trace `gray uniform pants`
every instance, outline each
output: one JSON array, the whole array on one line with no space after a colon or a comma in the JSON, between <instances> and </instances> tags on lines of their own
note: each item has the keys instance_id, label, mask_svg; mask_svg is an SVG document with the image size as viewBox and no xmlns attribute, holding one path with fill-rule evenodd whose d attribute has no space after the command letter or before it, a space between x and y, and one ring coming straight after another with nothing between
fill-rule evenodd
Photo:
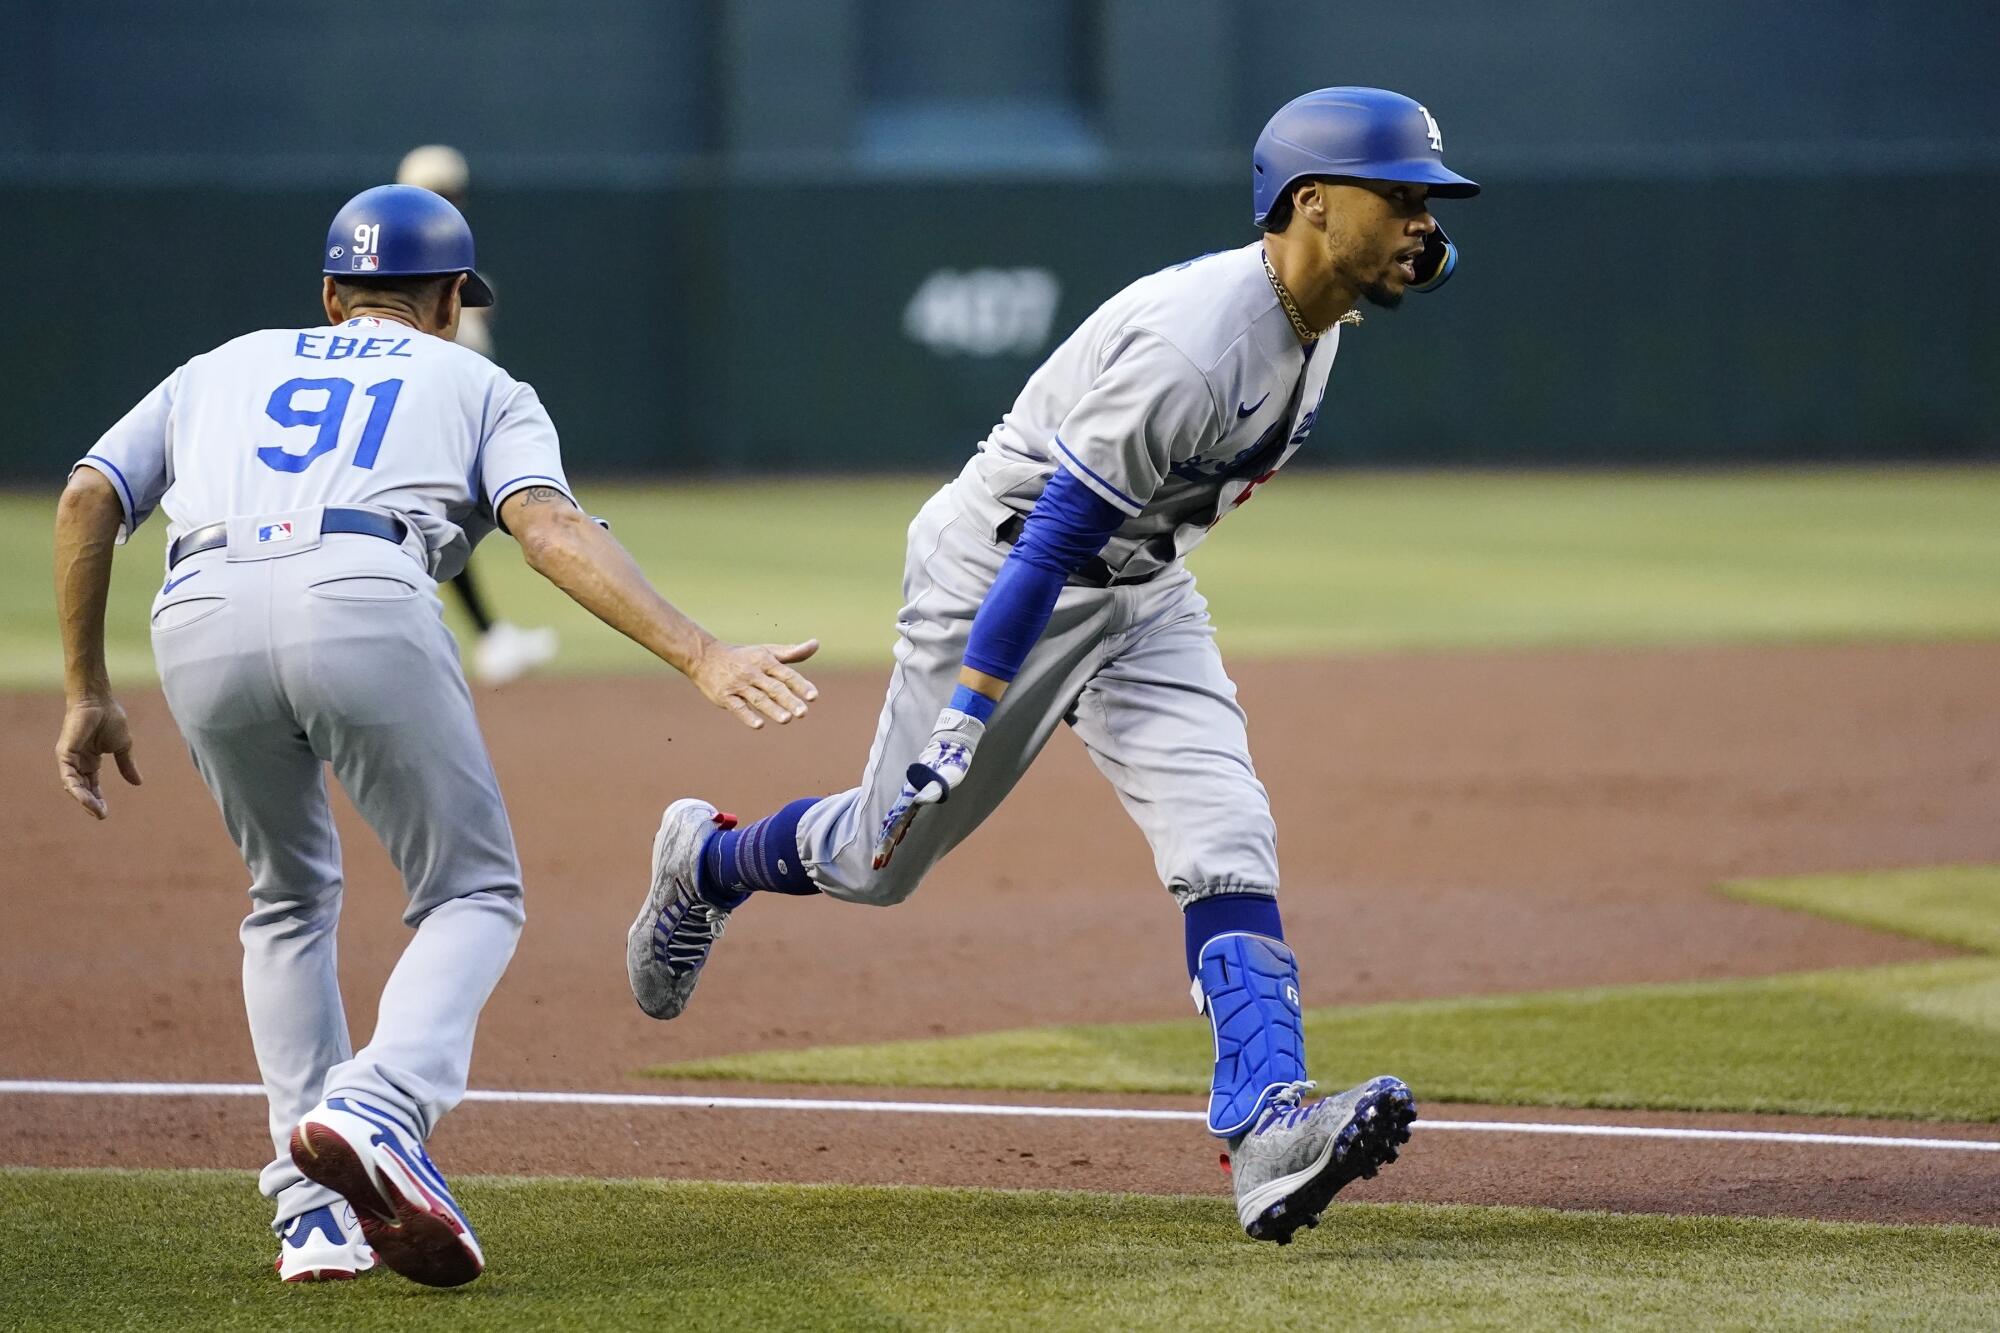
<instances>
[{"instance_id":1,"label":"gray uniform pants","mask_svg":"<svg viewBox=\"0 0 2000 1333\"><path fill-rule=\"evenodd\" d=\"M410 552L375 537L334 534L309 549L278 555L241 537L229 547L188 557L172 570L153 610L153 642L168 705L250 871L252 908L242 925L244 995L254 1049L268 1097L275 1157L259 1177L262 1191L277 1201L277 1224L334 1198L292 1166L287 1143L295 1122L324 1096L343 1092L374 1101L426 1134L464 1094L476 1018L512 955L523 921L520 874L508 821L432 579ZM325 783L326 764L385 846L405 881L414 936L384 988L373 1038L358 1055L352 1051L337 981L335 932L344 881Z\"/></svg>"},{"instance_id":2,"label":"gray uniform pants","mask_svg":"<svg viewBox=\"0 0 2000 1333\"><path fill-rule=\"evenodd\" d=\"M878 830L957 682L971 622L1009 550L961 507L949 485L927 502L910 527L894 671L860 786L815 804L799 822L799 850L815 883L830 896L882 906L906 899L930 868L976 828L1006 797L1062 721L1069 723L1150 843L1159 877L1181 905L1221 893L1275 894L1278 882L1274 827L1267 797L1249 758L1245 718L1216 648L1205 602L1185 568L1175 567L1147 583L1104 589L1065 587L1049 624L987 726L966 779L946 803L923 811L886 869L870 868Z\"/></svg>"}]
</instances>

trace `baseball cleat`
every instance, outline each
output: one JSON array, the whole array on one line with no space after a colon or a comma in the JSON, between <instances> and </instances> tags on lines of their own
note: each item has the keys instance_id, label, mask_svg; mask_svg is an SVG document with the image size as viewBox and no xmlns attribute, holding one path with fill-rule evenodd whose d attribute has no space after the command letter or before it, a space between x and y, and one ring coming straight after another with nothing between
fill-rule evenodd
<instances>
[{"instance_id":1,"label":"baseball cleat","mask_svg":"<svg viewBox=\"0 0 2000 1333\"><path fill-rule=\"evenodd\" d=\"M478 1277L484 1266L483 1254L466 1217L442 1176L415 1138L387 1112L353 1097L332 1096L306 1115L292 1133L290 1151L294 1163L305 1176L340 1193L352 1208L362 1234L382 1264L414 1282L443 1287L462 1285Z\"/></svg>"},{"instance_id":2,"label":"baseball cleat","mask_svg":"<svg viewBox=\"0 0 2000 1333\"><path fill-rule=\"evenodd\" d=\"M373 1267L376 1259L370 1246L362 1238L353 1208L344 1202L312 1209L289 1220L280 1231L281 1251L274 1264L281 1279L287 1283L352 1279Z\"/></svg>"},{"instance_id":3,"label":"baseball cleat","mask_svg":"<svg viewBox=\"0 0 2000 1333\"><path fill-rule=\"evenodd\" d=\"M676 1017L685 1009L715 941L721 937L729 912L698 897L697 886L700 857L710 835L736 826L736 817L718 812L712 804L696 799L681 799L667 807L652 846L650 890L628 933L628 980L638 1005L650 1016L664 1020Z\"/></svg>"},{"instance_id":4,"label":"baseball cleat","mask_svg":"<svg viewBox=\"0 0 2000 1333\"><path fill-rule=\"evenodd\" d=\"M1239 1220L1252 1239L1288 1244L1297 1228L1317 1226L1321 1213L1339 1190L1356 1179L1374 1177L1382 1166L1397 1160L1398 1146L1408 1142L1417 1107L1409 1089L1398 1079L1382 1075L1341 1094L1307 1103L1301 1097L1313 1084L1296 1084L1275 1098L1255 1128L1235 1144L1232 1169Z\"/></svg>"}]
</instances>

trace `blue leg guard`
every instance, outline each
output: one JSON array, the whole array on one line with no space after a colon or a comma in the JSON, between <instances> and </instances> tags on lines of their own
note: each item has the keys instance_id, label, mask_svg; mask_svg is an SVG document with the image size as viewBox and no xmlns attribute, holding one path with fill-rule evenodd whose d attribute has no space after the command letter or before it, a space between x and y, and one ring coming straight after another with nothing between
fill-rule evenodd
<instances>
[{"instance_id":1,"label":"blue leg guard","mask_svg":"<svg viewBox=\"0 0 2000 1333\"><path fill-rule=\"evenodd\" d=\"M1294 953L1281 941L1256 933L1226 933L1210 939L1201 949L1192 991L1198 1008L1209 1015L1214 1028L1216 1056L1207 1122L1210 1132L1225 1139L1249 1131L1274 1094L1306 1080L1297 962Z\"/></svg>"}]
</instances>

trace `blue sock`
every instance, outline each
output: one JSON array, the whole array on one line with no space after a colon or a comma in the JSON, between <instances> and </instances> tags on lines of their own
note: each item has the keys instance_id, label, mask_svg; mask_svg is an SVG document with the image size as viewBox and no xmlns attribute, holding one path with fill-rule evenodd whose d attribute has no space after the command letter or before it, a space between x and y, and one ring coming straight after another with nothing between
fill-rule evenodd
<instances>
[{"instance_id":1,"label":"blue sock","mask_svg":"<svg viewBox=\"0 0 2000 1333\"><path fill-rule=\"evenodd\" d=\"M1267 895L1244 893L1225 893L1198 900L1184 909L1184 921L1188 971L1191 979L1196 975L1201 951L1208 941L1221 934L1241 932L1263 935L1283 941L1280 915L1276 898Z\"/></svg>"},{"instance_id":2,"label":"blue sock","mask_svg":"<svg viewBox=\"0 0 2000 1333\"><path fill-rule=\"evenodd\" d=\"M738 829L724 830L711 837L702 850L696 890L704 900L724 909L735 909L757 891L809 896L820 892L806 871L797 849L797 830L801 817L822 798L804 798L791 802L777 812Z\"/></svg>"}]
</instances>

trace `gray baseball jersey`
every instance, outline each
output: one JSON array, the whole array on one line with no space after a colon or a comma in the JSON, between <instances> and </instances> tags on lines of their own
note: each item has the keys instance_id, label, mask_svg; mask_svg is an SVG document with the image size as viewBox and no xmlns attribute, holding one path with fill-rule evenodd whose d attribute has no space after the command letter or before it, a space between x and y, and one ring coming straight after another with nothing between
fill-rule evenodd
<instances>
[{"instance_id":1,"label":"gray baseball jersey","mask_svg":"<svg viewBox=\"0 0 2000 1333\"><path fill-rule=\"evenodd\" d=\"M1338 345L1339 327L1328 332L1306 355L1263 272L1260 243L1199 258L1138 280L1103 304L1030 377L1013 406L967 464L960 497L977 512L999 521L1032 505L1056 467L1064 468L1129 517L1102 553L1108 565L1132 577L1165 567L1194 549L1220 519L1279 469L1310 433Z\"/></svg>"},{"instance_id":2,"label":"gray baseball jersey","mask_svg":"<svg viewBox=\"0 0 2000 1333\"><path fill-rule=\"evenodd\" d=\"M1106 302L1054 351L956 480L933 497L910 528L894 674L860 786L815 804L799 821L800 852L816 884L833 896L874 903L896 902L997 806L1062 722L1070 723L1149 840L1160 879L1182 905L1222 892L1276 893L1275 827L1249 755L1246 720L1216 648L1205 602L1181 561L1218 521L1281 467L1309 435L1337 346L1337 329L1308 349L1295 336L1253 246L1201 258L1141 279ZM1004 559L1007 521L1031 507L1059 466L1128 516L1102 554L1120 581L1103 588L1073 583L1063 590L1047 628L992 716L966 779L947 802L925 812L883 870L872 867L873 840L955 685L973 620Z\"/></svg>"},{"instance_id":3,"label":"gray baseball jersey","mask_svg":"<svg viewBox=\"0 0 2000 1333\"><path fill-rule=\"evenodd\" d=\"M550 485L566 492L555 428L534 390L474 352L391 321L365 317L334 327L252 332L185 363L111 428L83 461L113 478L133 529L158 506L166 512L169 539L223 517L331 504L374 506L398 513L419 530L434 574L447 579L460 569L472 545L493 529L493 515L509 494L525 485Z\"/></svg>"},{"instance_id":4,"label":"gray baseball jersey","mask_svg":"<svg viewBox=\"0 0 2000 1333\"><path fill-rule=\"evenodd\" d=\"M436 594L437 579L458 567L508 495L530 484L566 489L554 429L533 391L474 353L390 321L361 318L336 327L255 332L187 362L110 429L79 465L103 472L119 491L128 531L160 507L173 539L222 522L227 540L172 562L152 611L152 640L168 705L251 873L252 910L242 925L246 1011L268 1099L274 1154L259 1183L277 1203L276 1227L337 1197L297 1172L287 1147L292 1126L325 1095L352 1094L391 1110L425 1135L465 1093L475 1020L512 954L523 919L520 875L510 827ZM370 1044L353 1052L335 972L335 932L344 878L324 781L328 765L404 875L414 936L383 992ZM357 512L379 532L340 530Z\"/></svg>"}]
</instances>

